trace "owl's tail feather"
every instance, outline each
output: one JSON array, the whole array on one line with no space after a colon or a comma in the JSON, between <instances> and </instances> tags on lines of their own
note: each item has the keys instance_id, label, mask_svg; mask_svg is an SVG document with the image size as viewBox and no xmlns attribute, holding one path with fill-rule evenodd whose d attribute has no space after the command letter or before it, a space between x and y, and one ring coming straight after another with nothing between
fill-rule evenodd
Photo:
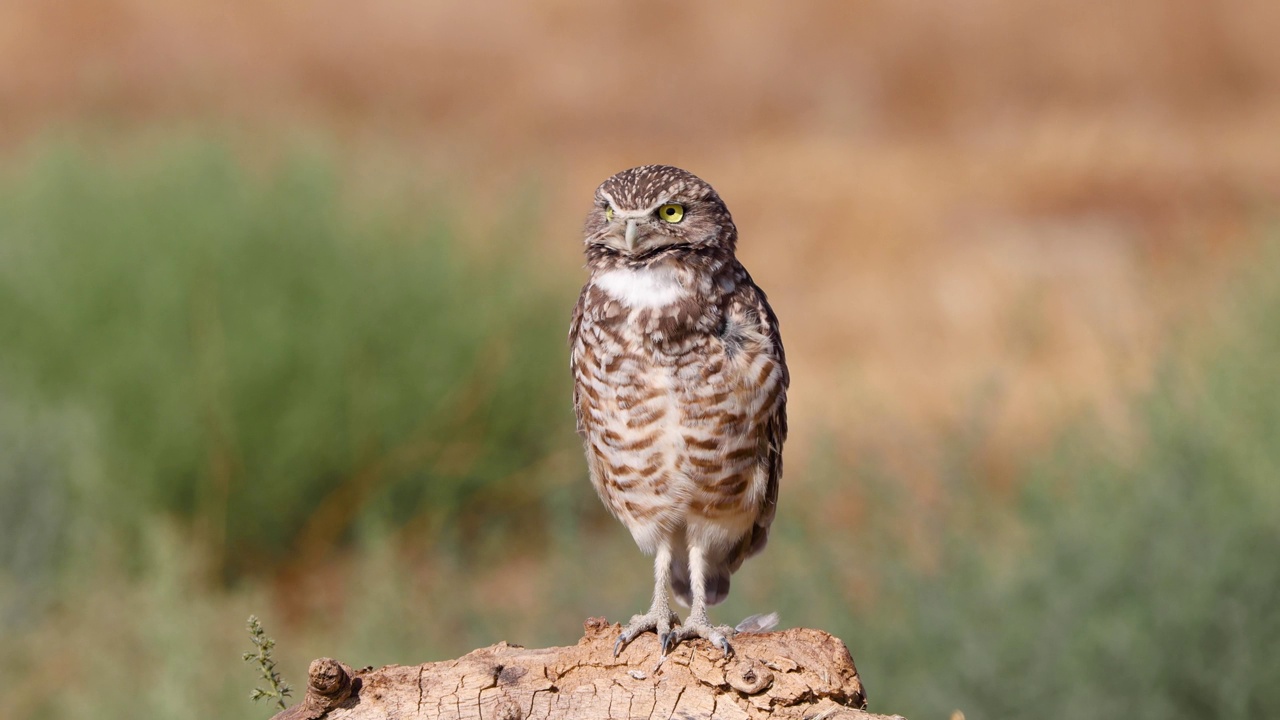
<instances>
[{"instance_id":1,"label":"owl's tail feather","mask_svg":"<svg viewBox=\"0 0 1280 720\"><path fill-rule=\"evenodd\" d=\"M708 606L716 605L726 600L730 587L730 575L732 571L727 563L717 563L708 568L708 574L705 579L706 599ZM690 607L692 600L692 594L690 574L686 560L682 558L673 560L672 565L672 588L677 602L683 607Z\"/></svg>"},{"instance_id":2,"label":"owl's tail feather","mask_svg":"<svg viewBox=\"0 0 1280 720\"><path fill-rule=\"evenodd\" d=\"M676 601L684 608L690 607L692 601L691 592L691 583L689 570L686 559L682 558L673 558L671 566L671 578L672 588Z\"/></svg>"},{"instance_id":3,"label":"owl's tail feather","mask_svg":"<svg viewBox=\"0 0 1280 720\"><path fill-rule=\"evenodd\" d=\"M728 596L730 585L730 571L728 567L723 565L713 569L706 580L707 604L713 606L723 602Z\"/></svg>"}]
</instances>

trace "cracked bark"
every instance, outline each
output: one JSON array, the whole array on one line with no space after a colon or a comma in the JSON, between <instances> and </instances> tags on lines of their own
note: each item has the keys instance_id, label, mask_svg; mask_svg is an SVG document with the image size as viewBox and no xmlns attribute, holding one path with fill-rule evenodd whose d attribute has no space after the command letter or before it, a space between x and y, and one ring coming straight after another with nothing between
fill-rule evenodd
<instances>
[{"instance_id":1,"label":"cracked bark","mask_svg":"<svg viewBox=\"0 0 1280 720\"><path fill-rule=\"evenodd\" d=\"M596 618L586 621L584 637L572 647L529 649L501 643L450 661L359 670L325 657L312 662L304 701L277 714L273 720L436 720L596 720L606 718L669 720L696 718L770 718L804 720L889 720L865 712L866 696L852 659L841 640L811 628L737 636L734 640L736 655L728 660L703 640L682 643L658 668L656 637L651 632L636 639L615 660L611 651L620 627Z\"/></svg>"}]
</instances>

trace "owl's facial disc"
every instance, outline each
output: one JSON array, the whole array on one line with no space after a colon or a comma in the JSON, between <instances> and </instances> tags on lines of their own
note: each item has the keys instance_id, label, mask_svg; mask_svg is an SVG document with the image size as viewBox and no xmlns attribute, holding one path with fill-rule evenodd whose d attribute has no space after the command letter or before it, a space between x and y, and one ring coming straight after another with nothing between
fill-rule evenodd
<instances>
[{"instance_id":1,"label":"owl's facial disc","mask_svg":"<svg viewBox=\"0 0 1280 720\"><path fill-rule=\"evenodd\" d=\"M607 179L597 187L592 208L584 224L584 240L589 260L612 264L620 261L633 268L691 259L685 256L710 257L717 254L733 255L736 243L736 229L727 208L711 186L687 171L664 165L645 165L622 171Z\"/></svg>"}]
</instances>

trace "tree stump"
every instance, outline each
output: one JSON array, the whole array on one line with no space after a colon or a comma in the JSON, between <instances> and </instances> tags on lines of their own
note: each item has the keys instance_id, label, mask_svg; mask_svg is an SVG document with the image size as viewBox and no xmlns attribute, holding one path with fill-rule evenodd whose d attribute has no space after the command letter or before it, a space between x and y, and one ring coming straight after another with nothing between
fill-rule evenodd
<instances>
[{"instance_id":1,"label":"tree stump","mask_svg":"<svg viewBox=\"0 0 1280 720\"><path fill-rule=\"evenodd\" d=\"M585 622L585 635L576 646L530 650L504 643L477 650L453 661L357 670L327 657L312 662L304 701L277 714L272 720L422 720L473 718L477 720L602 720L606 718L767 718L819 720L889 720L865 712L866 696L851 657L843 642L820 630L799 629L735 636L735 656L727 658L703 639L681 643L659 666L656 636L650 632L638 637L615 660L612 647L621 627L596 617Z\"/></svg>"}]
</instances>

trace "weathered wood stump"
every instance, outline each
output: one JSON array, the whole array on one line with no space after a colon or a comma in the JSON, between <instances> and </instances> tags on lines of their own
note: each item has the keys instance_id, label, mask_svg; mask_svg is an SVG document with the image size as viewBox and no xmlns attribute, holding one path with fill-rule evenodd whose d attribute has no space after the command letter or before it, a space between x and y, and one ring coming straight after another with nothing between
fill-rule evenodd
<instances>
[{"instance_id":1,"label":"weathered wood stump","mask_svg":"<svg viewBox=\"0 0 1280 720\"><path fill-rule=\"evenodd\" d=\"M474 718L478 720L602 720L606 718L771 718L819 720L888 720L865 712L867 698L846 645L825 632L809 629L739 635L733 639L735 655L728 659L702 639L680 644L659 667L656 635L648 633L635 640L615 660L612 648L620 628L596 617L585 622L586 633L576 646L532 650L501 643L450 661L359 670L327 657L312 662L304 701L276 715L273 720L409 720Z\"/></svg>"}]
</instances>

